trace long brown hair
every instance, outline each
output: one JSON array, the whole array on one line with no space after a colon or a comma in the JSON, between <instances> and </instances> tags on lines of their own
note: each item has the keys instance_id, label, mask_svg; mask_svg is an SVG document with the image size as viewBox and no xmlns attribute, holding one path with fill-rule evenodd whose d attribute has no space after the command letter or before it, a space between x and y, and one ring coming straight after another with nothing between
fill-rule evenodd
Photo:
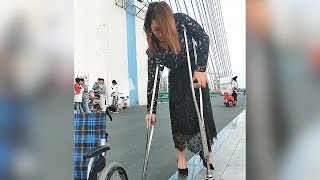
<instances>
[{"instance_id":1,"label":"long brown hair","mask_svg":"<svg viewBox=\"0 0 320 180\"><path fill-rule=\"evenodd\" d=\"M149 4L144 23L144 29L146 33L148 45L149 52L153 54L157 52L157 47L159 42L157 38L153 35L152 36L151 24L154 19L159 25L160 29L160 30L166 44L167 43L169 47L169 48L174 54L178 54L180 51L180 46L178 38L178 33L176 27L175 19L174 18L173 13L170 7L167 3L162 1L163 2L154 2Z\"/></svg>"}]
</instances>

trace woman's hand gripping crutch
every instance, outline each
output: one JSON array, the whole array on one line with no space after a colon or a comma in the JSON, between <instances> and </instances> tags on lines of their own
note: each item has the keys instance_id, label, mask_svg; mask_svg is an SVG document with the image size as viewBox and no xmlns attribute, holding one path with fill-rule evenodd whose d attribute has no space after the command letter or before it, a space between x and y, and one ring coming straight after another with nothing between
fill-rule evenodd
<instances>
[{"instance_id":1,"label":"woman's hand gripping crutch","mask_svg":"<svg viewBox=\"0 0 320 180\"><path fill-rule=\"evenodd\" d=\"M203 153L207 163L207 180L213 180L213 178L211 170L209 164L209 151L207 142L206 131L204 122L203 111L203 106L202 89L200 89L205 87L204 83L206 84L207 79L201 78L203 79L200 78L201 83L194 83L193 80L193 76L190 59L190 55L188 45L188 41L187 37L186 28L183 24L182 26L184 31L184 36L185 40L186 48L188 63L189 74L190 82L191 89L194 103L199 122L199 125L202 142ZM196 99L195 92L195 88L199 89L200 103L200 110ZM197 63L197 56L195 42L193 42L194 46L194 52L195 60ZM199 81L197 77L195 77L198 81ZM201 77L200 73L198 75ZM206 81L201 81L204 80Z\"/></svg>"},{"instance_id":2,"label":"woman's hand gripping crutch","mask_svg":"<svg viewBox=\"0 0 320 180\"><path fill-rule=\"evenodd\" d=\"M147 114L146 118L147 134L146 149L144 163L143 171L142 175L142 179L145 180L146 178L148 162L150 151L153 134L155 122L156 122L156 116L153 112L155 98L157 85L157 81L160 68L160 65L157 65L155 75L154 81L152 94L150 111L149 114ZM159 84L160 86L160 83Z\"/></svg>"}]
</instances>

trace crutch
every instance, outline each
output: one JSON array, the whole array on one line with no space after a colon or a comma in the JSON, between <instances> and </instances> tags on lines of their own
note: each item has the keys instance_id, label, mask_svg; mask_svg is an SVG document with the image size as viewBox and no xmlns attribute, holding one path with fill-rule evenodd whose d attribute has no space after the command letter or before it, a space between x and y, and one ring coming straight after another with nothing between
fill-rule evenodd
<instances>
[{"instance_id":1,"label":"crutch","mask_svg":"<svg viewBox=\"0 0 320 180\"><path fill-rule=\"evenodd\" d=\"M194 104L198 118L199 122L200 133L201 135L204 158L206 160L207 164L207 180L213 180L213 177L212 172L209 165L209 151L207 143L206 131L204 122L203 113L203 103L202 92L201 88L198 83L193 83L192 75L192 71L191 66L190 57L188 45L188 41L186 32L186 28L183 24L182 26L184 31L184 35L186 46L187 55L188 63L189 75L190 81L190 85L192 93ZM198 105L195 94L195 88L198 89L199 89L200 103L200 112ZM194 49L195 61L197 61L197 58L196 49L194 45ZM192 43L195 45L195 42Z\"/></svg>"},{"instance_id":2,"label":"crutch","mask_svg":"<svg viewBox=\"0 0 320 180\"><path fill-rule=\"evenodd\" d=\"M145 180L146 178L148 162L150 151L153 134L154 129L154 125L152 125L151 124L152 119L152 115L154 103L157 83L159 69L159 65L157 65L156 70L154 82L153 87L151 102L150 111L150 116L148 120L147 133L146 149L144 163L143 171L142 175L142 179ZM151 127L149 126L151 125ZM160 83L159 84L160 86Z\"/></svg>"}]
</instances>

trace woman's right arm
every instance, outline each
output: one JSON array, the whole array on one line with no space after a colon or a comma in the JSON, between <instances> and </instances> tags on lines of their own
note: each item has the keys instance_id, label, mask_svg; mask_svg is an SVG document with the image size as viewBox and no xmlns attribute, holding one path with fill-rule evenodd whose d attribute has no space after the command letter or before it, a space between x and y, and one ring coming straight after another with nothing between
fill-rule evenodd
<instances>
[{"instance_id":1,"label":"woman's right arm","mask_svg":"<svg viewBox=\"0 0 320 180\"><path fill-rule=\"evenodd\" d=\"M148 75L147 92L147 110L148 114L150 112L153 89L155 77L156 70L157 64L155 59L148 53L147 52L148 56ZM157 84L156 82L155 100L154 98L152 113L155 114L156 114L157 103L158 97L159 86L160 78L160 69L158 72Z\"/></svg>"}]
</instances>

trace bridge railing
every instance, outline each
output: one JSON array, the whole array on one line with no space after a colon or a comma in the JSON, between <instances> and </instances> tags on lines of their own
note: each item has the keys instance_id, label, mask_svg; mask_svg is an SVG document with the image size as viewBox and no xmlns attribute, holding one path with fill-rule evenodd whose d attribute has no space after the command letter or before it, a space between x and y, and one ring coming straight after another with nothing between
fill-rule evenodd
<instances>
[{"instance_id":1,"label":"bridge railing","mask_svg":"<svg viewBox=\"0 0 320 180\"><path fill-rule=\"evenodd\" d=\"M169 93L167 92L159 92L159 99L158 101L162 103L163 102L169 102ZM224 95L220 92L210 92L210 98L223 96Z\"/></svg>"}]
</instances>

